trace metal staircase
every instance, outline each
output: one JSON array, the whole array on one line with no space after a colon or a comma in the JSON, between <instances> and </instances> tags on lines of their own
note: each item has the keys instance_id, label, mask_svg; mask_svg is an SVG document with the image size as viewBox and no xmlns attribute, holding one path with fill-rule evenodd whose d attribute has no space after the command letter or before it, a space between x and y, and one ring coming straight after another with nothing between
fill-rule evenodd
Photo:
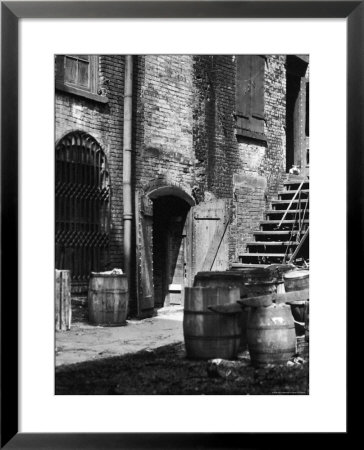
<instances>
[{"instance_id":1,"label":"metal staircase","mask_svg":"<svg viewBox=\"0 0 364 450\"><path fill-rule=\"evenodd\" d=\"M253 232L254 241L248 242L246 248L246 253L239 256L239 263L232 265L242 267L260 267L272 264L281 264L297 262L307 265L309 258L309 179L295 176L284 183L284 190L278 193L278 200L272 201L272 209L265 212L266 219L260 222L260 230Z\"/></svg>"}]
</instances>

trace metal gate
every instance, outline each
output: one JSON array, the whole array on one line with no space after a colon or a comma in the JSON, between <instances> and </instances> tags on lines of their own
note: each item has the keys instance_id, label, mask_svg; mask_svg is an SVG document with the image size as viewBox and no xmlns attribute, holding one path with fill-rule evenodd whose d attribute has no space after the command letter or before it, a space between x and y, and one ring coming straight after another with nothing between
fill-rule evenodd
<instances>
[{"instance_id":1,"label":"metal gate","mask_svg":"<svg viewBox=\"0 0 364 450\"><path fill-rule=\"evenodd\" d=\"M106 156L97 141L87 133L81 132L73 132L68 134L60 140L56 147L55 197L56 198L55 217L56 268L71 270L73 289L81 288L87 285L90 272L103 270L107 267L109 258L110 201L110 187Z\"/></svg>"}]
</instances>

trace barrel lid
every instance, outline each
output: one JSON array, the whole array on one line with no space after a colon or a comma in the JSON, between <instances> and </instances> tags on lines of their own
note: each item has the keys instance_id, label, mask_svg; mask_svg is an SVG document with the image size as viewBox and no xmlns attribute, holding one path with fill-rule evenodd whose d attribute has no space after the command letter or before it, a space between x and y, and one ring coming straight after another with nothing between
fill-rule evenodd
<instances>
[{"instance_id":1,"label":"barrel lid","mask_svg":"<svg viewBox=\"0 0 364 450\"><path fill-rule=\"evenodd\" d=\"M305 269L300 269L298 270L294 270L283 275L283 278L288 279L294 279L298 278L301 279L308 278L309 276L309 270Z\"/></svg>"},{"instance_id":2,"label":"barrel lid","mask_svg":"<svg viewBox=\"0 0 364 450\"><path fill-rule=\"evenodd\" d=\"M126 274L115 273L99 272L91 272L91 277L96 277L113 278L126 277Z\"/></svg>"}]
</instances>

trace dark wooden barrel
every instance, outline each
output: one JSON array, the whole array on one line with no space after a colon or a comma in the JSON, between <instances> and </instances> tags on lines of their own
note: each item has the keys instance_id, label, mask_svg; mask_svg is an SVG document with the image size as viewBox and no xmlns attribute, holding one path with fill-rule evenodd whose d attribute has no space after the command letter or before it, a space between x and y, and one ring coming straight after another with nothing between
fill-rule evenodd
<instances>
[{"instance_id":1,"label":"dark wooden barrel","mask_svg":"<svg viewBox=\"0 0 364 450\"><path fill-rule=\"evenodd\" d=\"M102 325L124 325L126 321L129 297L127 277L125 274L113 274L91 273L88 296L89 320L92 323Z\"/></svg>"},{"instance_id":2,"label":"dark wooden barrel","mask_svg":"<svg viewBox=\"0 0 364 450\"><path fill-rule=\"evenodd\" d=\"M214 287L238 287L240 290L240 298L246 297L247 291L244 286L244 278L240 272L236 271L202 271L204 272L199 272L195 275L194 282L193 286Z\"/></svg>"},{"instance_id":3,"label":"dark wooden barrel","mask_svg":"<svg viewBox=\"0 0 364 450\"><path fill-rule=\"evenodd\" d=\"M229 314L219 314L208 310L208 306L224 305L235 303L240 299L240 292L239 288L224 287L204 287L198 286L185 288L185 296L183 326L184 338L187 356L194 359L211 359L215 358L230 359L234 359L238 352L240 345L242 329L242 322L241 313Z\"/></svg>"},{"instance_id":4,"label":"dark wooden barrel","mask_svg":"<svg viewBox=\"0 0 364 450\"><path fill-rule=\"evenodd\" d=\"M267 307L252 308L249 319L247 331L249 353L250 353L252 364L256 367L263 366L269 364L279 364L284 363L290 359L296 352L296 337L294 323L289 305L281 304L278 305L274 304Z\"/></svg>"},{"instance_id":5,"label":"dark wooden barrel","mask_svg":"<svg viewBox=\"0 0 364 450\"><path fill-rule=\"evenodd\" d=\"M240 273L245 291L247 297L254 297L262 295L266 295L277 292L277 272L268 268L237 268L232 270L232 272Z\"/></svg>"},{"instance_id":6,"label":"dark wooden barrel","mask_svg":"<svg viewBox=\"0 0 364 450\"><path fill-rule=\"evenodd\" d=\"M300 269L287 272L283 277L284 279L285 290L288 292L309 289L309 271L305 269ZM302 336L305 332L305 307L306 301L297 301L291 304L291 310L295 323L296 332L297 336Z\"/></svg>"},{"instance_id":7,"label":"dark wooden barrel","mask_svg":"<svg viewBox=\"0 0 364 450\"><path fill-rule=\"evenodd\" d=\"M205 271L203 272L199 272L195 275L194 282L194 286L213 287L226 287L239 288L240 292L240 297L243 298L247 296L248 292L244 285L244 278L240 272L236 271ZM241 317L242 323L241 322L242 330L241 341L240 345L241 350L245 350L247 347L247 340L246 333L248 317L248 309L242 309Z\"/></svg>"}]
</instances>

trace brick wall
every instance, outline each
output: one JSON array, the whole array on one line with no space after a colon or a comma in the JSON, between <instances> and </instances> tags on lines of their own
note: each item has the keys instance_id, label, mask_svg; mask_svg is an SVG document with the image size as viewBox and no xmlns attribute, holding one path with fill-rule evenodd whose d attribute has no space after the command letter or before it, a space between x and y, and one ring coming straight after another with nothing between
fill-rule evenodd
<instances>
[{"instance_id":1,"label":"brick wall","mask_svg":"<svg viewBox=\"0 0 364 450\"><path fill-rule=\"evenodd\" d=\"M134 57L133 117L133 189L145 191L161 185L176 185L201 202L208 197L227 198L234 200L234 217L231 228L229 251L231 260L236 260L264 216L264 211L282 187L285 170L285 103L286 89L285 56L273 55L266 58L264 91L265 99L265 128L266 142L244 139L235 135L235 115L236 58L231 55L210 56L166 55L148 55ZM99 61L99 76L100 84L108 98L108 104L97 103L91 100L57 91L56 96L56 139L73 130L86 131L96 138L106 153L109 163L112 187L111 267L123 267L122 172L124 65L124 56L100 56Z\"/></svg>"},{"instance_id":2,"label":"brick wall","mask_svg":"<svg viewBox=\"0 0 364 450\"><path fill-rule=\"evenodd\" d=\"M283 185L285 166L285 56L268 56L266 61L264 90L265 102L265 134L267 139L265 143L251 139L245 139L235 135L235 107L236 61L234 56L195 56L194 143L197 162L196 167L196 179L199 189L199 200L203 200L205 191L210 191L218 198L235 198L235 217L231 227L230 246L230 258L235 259L245 248L245 244L252 236L252 232L258 228L259 221L263 219L263 212Z\"/></svg>"},{"instance_id":3,"label":"brick wall","mask_svg":"<svg viewBox=\"0 0 364 450\"><path fill-rule=\"evenodd\" d=\"M122 196L122 157L123 135L123 102L124 80L124 56L99 56L99 84L108 99L108 104L99 103L89 99L57 90L55 98L55 119L56 125L55 129L56 141L69 132L79 130L89 133L98 141L105 153L108 161L111 181L111 224L110 247L110 267L122 267L123 261L123 248L122 244L123 228L122 211L123 213Z\"/></svg>"},{"instance_id":4,"label":"brick wall","mask_svg":"<svg viewBox=\"0 0 364 450\"><path fill-rule=\"evenodd\" d=\"M135 182L137 188L147 190L154 184L170 184L180 186L190 194L192 186L195 161L193 149L192 128L193 116L192 112L193 92L192 78L193 70L193 59L189 56L148 55L144 57L138 57L140 72L136 89L137 103L136 130L136 175Z\"/></svg>"}]
</instances>

